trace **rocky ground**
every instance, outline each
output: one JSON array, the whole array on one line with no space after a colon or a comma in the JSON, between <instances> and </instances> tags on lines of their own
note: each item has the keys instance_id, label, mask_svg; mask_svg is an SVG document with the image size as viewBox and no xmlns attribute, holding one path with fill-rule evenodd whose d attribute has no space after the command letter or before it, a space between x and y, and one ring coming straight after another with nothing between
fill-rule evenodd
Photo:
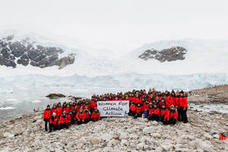
<instances>
[{"instance_id":1,"label":"rocky ground","mask_svg":"<svg viewBox=\"0 0 228 152\"><path fill-rule=\"evenodd\" d=\"M221 85L217 86L214 86L206 88L200 89L196 89L189 92L189 95L188 100L190 103L199 104L228 104L228 85Z\"/></svg>"},{"instance_id":2,"label":"rocky ground","mask_svg":"<svg viewBox=\"0 0 228 152\"><path fill-rule=\"evenodd\" d=\"M87 124L70 126L70 128L50 133L45 132L43 128L40 128L40 124L44 125L41 112L37 112L6 122L1 123L0 128L0 151L27 151L31 152L38 151L96 151L156 151L203 151L228 151L228 140L224 141L219 140L218 135L221 132L228 131L228 114L202 112L189 110L188 112L189 118L189 124L178 123L174 126L166 126L160 123L150 121L149 123L145 118L133 119L131 117L125 118L105 118L97 122L90 122Z\"/></svg>"}]
</instances>

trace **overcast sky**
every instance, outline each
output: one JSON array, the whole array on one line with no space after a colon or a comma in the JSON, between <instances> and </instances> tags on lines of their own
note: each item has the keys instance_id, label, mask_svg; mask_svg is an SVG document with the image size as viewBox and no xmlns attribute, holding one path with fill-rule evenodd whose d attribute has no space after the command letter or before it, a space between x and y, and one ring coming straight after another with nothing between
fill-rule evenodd
<instances>
[{"instance_id":1,"label":"overcast sky","mask_svg":"<svg viewBox=\"0 0 228 152\"><path fill-rule=\"evenodd\" d=\"M210 39L223 39L228 40L228 1L226 0L0 0L0 29L3 30L13 28L19 29L27 31L31 31L42 34L50 34L61 35L74 38L92 44L96 44L96 43L118 47L136 45L151 42L159 40L191 38Z\"/></svg>"}]
</instances>

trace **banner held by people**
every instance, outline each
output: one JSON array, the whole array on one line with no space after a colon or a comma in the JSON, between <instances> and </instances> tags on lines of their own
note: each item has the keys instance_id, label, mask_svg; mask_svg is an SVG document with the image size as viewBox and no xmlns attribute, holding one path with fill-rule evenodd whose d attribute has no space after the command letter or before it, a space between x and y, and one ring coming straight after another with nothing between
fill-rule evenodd
<instances>
[{"instance_id":1,"label":"banner held by people","mask_svg":"<svg viewBox=\"0 0 228 152\"><path fill-rule=\"evenodd\" d=\"M109 102L105 101L98 101L97 103L97 107L100 113L101 117L107 117L111 116L118 117L123 117L128 116L129 110L129 101L113 101Z\"/></svg>"}]
</instances>

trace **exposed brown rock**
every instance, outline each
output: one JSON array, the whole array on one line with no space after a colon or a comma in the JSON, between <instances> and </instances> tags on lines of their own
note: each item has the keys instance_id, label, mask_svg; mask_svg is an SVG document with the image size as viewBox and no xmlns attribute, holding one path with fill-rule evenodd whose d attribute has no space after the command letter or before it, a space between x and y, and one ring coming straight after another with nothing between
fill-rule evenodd
<instances>
[{"instance_id":1,"label":"exposed brown rock","mask_svg":"<svg viewBox=\"0 0 228 152\"><path fill-rule=\"evenodd\" d=\"M47 97L50 99L55 99L62 98L66 97L66 96L60 93L52 93L46 96Z\"/></svg>"}]
</instances>

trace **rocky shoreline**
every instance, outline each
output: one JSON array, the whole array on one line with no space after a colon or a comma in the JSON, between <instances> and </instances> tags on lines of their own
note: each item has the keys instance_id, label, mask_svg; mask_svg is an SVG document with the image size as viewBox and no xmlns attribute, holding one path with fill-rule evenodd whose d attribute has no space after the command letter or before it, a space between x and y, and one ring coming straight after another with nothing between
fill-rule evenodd
<instances>
[{"instance_id":1,"label":"rocky shoreline","mask_svg":"<svg viewBox=\"0 0 228 152\"><path fill-rule=\"evenodd\" d=\"M0 128L0 151L21 151L25 152L44 151L96 151L157 151L212 151L228 151L228 140L223 141L219 140L219 133L228 130L228 114L224 114L213 112L201 112L189 109L188 113L189 119L189 123L186 124L182 123L178 123L174 126L166 126L158 122L147 121L147 119L141 118L135 120L130 117L124 118L104 118L100 121L96 122L91 122L81 125L74 125L69 128L49 133L45 132L43 126L41 129L39 125L44 125L42 118L42 112L36 112L8 121L1 123Z\"/></svg>"}]
</instances>

